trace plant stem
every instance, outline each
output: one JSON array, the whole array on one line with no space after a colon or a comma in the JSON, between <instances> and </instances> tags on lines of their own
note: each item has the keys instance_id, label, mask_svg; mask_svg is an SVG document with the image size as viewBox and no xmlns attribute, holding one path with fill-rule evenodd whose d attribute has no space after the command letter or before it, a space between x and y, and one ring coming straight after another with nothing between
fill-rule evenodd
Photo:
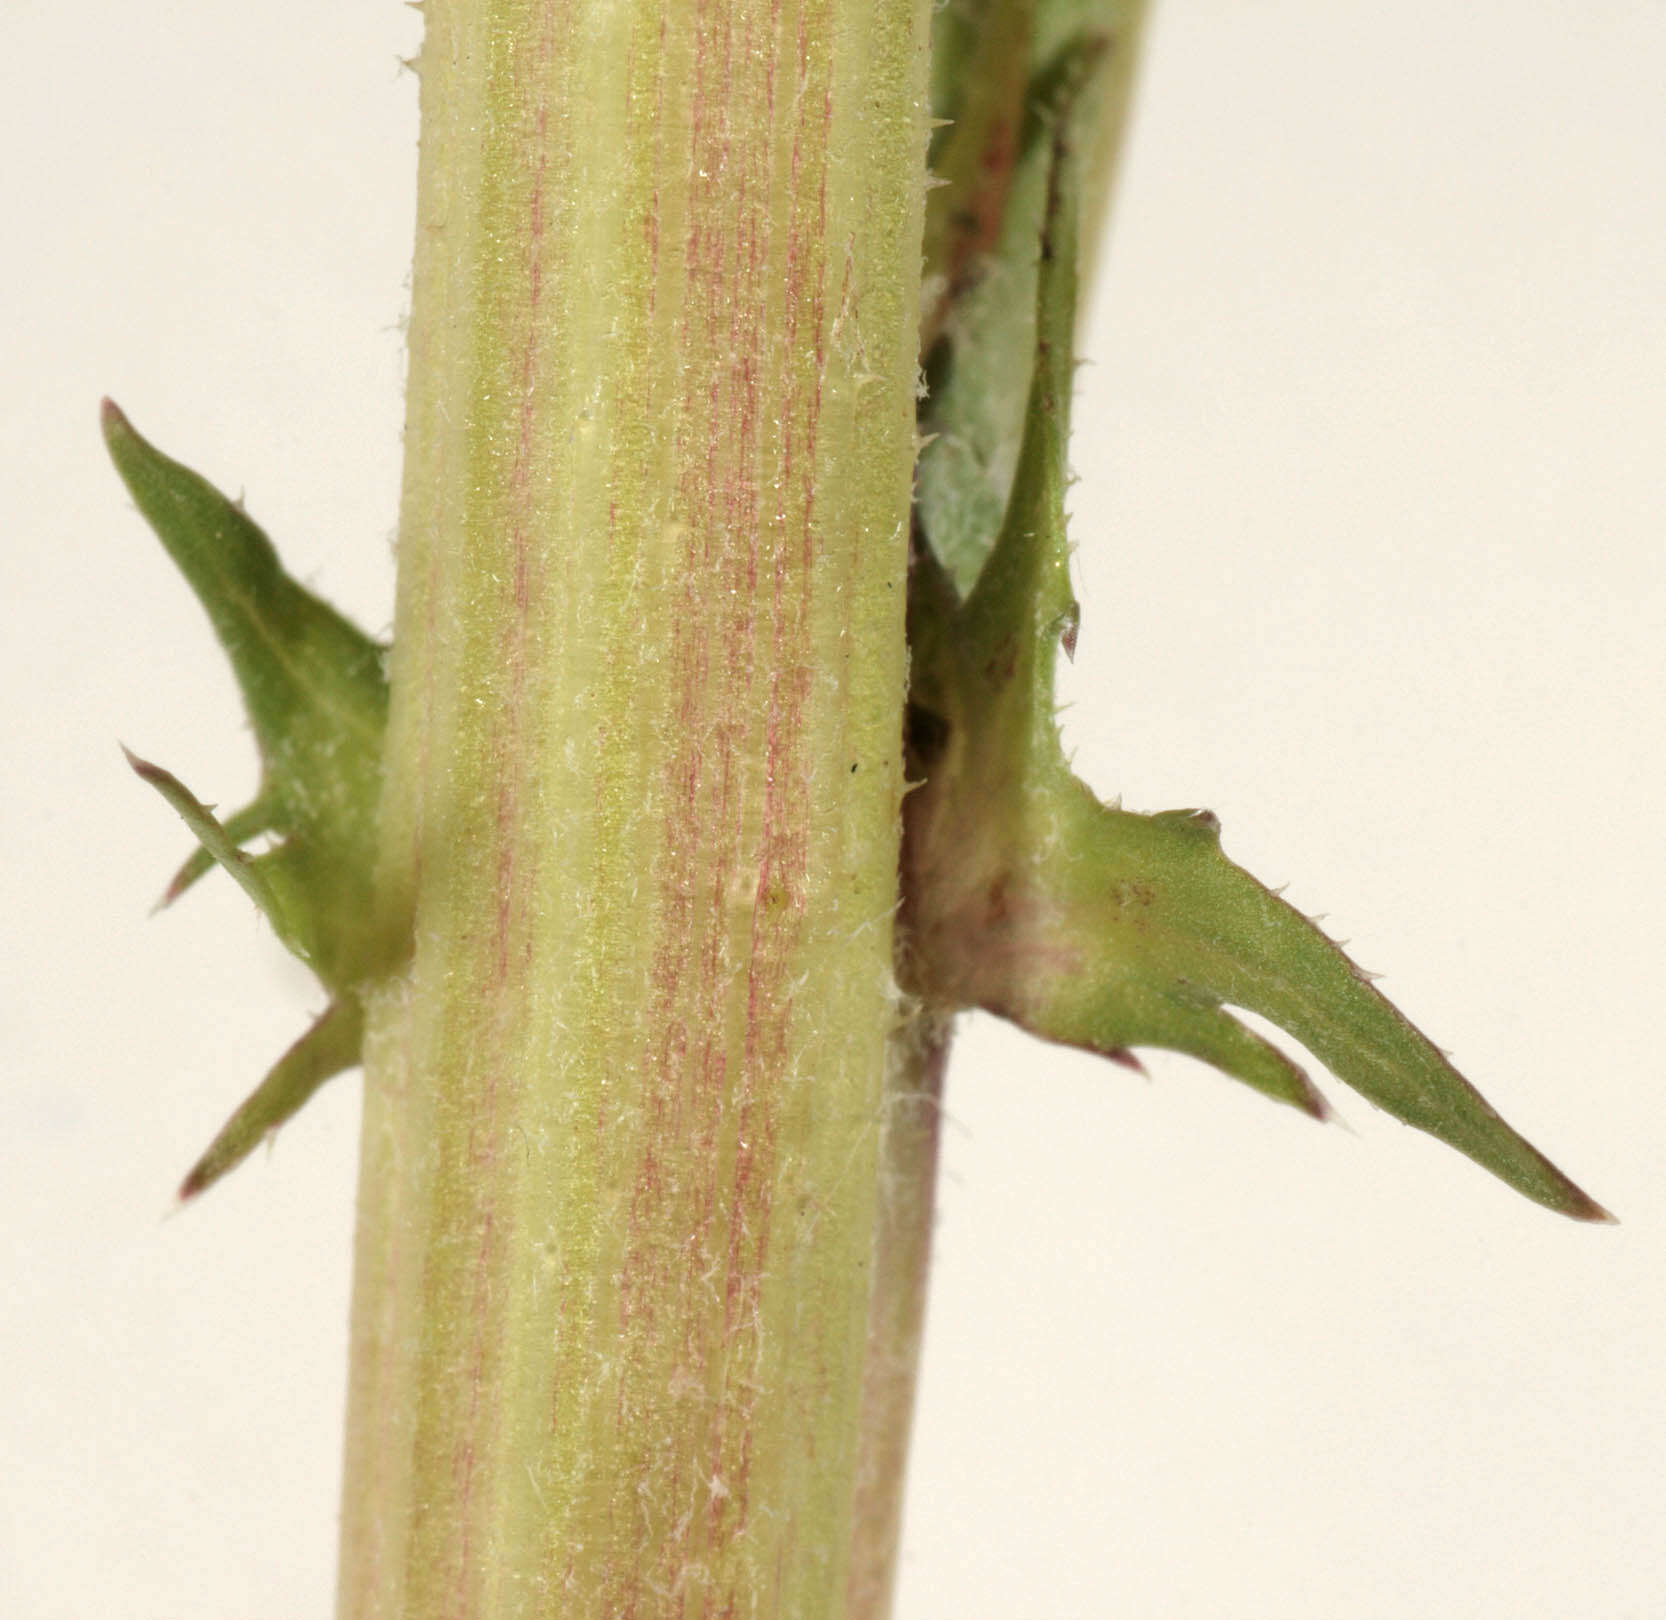
<instances>
[{"instance_id":1,"label":"plant stem","mask_svg":"<svg viewBox=\"0 0 1666 1620\"><path fill-rule=\"evenodd\" d=\"M943 1083L950 1042L950 1023L940 1016L922 1012L893 1036L879 1168L881 1199L875 1237L851 1564L847 1587L846 1620L884 1620L891 1612L902 1520L903 1497L925 1321L941 1128Z\"/></svg>"},{"instance_id":2,"label":"plant stem","mask_svg":"<svg viewBox=\"0 0 1666 1620\"><path fill-rule=\"evenodd\" d=\"M546 0L430 0L422 63L422 147L381 904L416 918L412 966L370 997L340 1596L342 1617L838 1614L872 1551L854 1550L862 1408L875 1233L886 1216L879 1157L887 1047L899 1020L891 959L900 799L906 542L913 450L927 11L918 0L569 4Z\"/></svg>"}]
</instances>

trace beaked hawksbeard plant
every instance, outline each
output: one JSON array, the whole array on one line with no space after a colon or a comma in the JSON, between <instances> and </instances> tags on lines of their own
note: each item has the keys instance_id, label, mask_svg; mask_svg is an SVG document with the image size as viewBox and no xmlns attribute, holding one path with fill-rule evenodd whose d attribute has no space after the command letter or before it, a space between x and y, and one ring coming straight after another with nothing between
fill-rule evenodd
<instances>
[{"instance_id":1,"label":"beaked hawksbeard plant","mask_svg":"<svg viewBox=\"0 0 1666 1620\"><path fill-rule=\"evenodd\" d=\"M922 446L910 568L907 757L917 789L904 801L902 980L938 1010L984 1007L1041 1036L1133 1063L1132 1048L1152 1046L1190 1053L1277 1099L1323 1119L1325 1102L1295 1062L1222 1010L1237 1005L1277 1022L1375 1105L1455 1146L1533 1199L1579 1219L1606 1213L1508 1125L1319 928L1223 855L1218 821L1207 809L1138 814L1104 804L1071 773L1060 745L1052 692L1056 650L1074 651L1079 613L1069 582L1065 497L1081 188L1071 132L1102 106L1089 90L1112 38L1085 31L1052 46L1034 21L1035 60L993 31L971 41L939 40L938 96L946 116L931 155L940 185L928 217ZM363 986L393 971L410 948L407 933L373 925L372 887L387 701L386 650L285 572L270 541L241 506L147 442L109 400L102 418L109 451L134 500L205 607L235 672L261 754L261 785L252 803L221 820L168 771L130 754L135 771L165 797L199 841L163 894L170 904L217 863L238 882L330 994L329 1006L228 1121L183 1181L182 1198L203 1192L360 1055ZM996 496L1014 392L1024 397L1004 502ZM990 172L991 126L1005 118L1012 131L1006 167ZM1015 339L1029 344L1026 368L1009 365ZM948 37L961 16L952 7L937 26Z\"/></svg>"},{"instance_id":2,"label":"beaked hawksbeard plant","mask_svg":"<svg viewBox=\"0 0 1666 1620\"><path fill-rule=\"evenodd\" d=\"M917 459L906 550L908 685L899 749L910 785L897 818L896 1039L941 1047L957 1010L983 1007L1036 1034L1136 1066L1139 1047L1176 1049L1320 1119L1327 1107L1302 1068L1226 1010L1242 1007L1277 1024L1375 1105L1454 1146L1534 1201L1581 1220L1607 1219L1603 1209L1514 1130L1317 926L1225 856L1216 817L1197 808L1142 815L1102 801L1072 773L1061 746L1053 696L1056 655L1074 651L1079 615L1070 584L1065 502L1078 279L1127 98L1141 7L1072 0L953 0L932 19L930 170L936 182L925 198ZM103 432L121 478L203 605L234 669L260 750L261 783L251 804L222 818L162 767L128 756L186 823L198 845L166 889L171 902L217 864L239 883L328 993L327 1011L283 1054L186 1175L181 1197L199 1195L295 1113L327 1079L358 1064L374 998L412 956L413 917L377 885L389 706L387 651L286 573L270 541L242 507L154 447L107 401Z\"/></svg>"}]
</instances>

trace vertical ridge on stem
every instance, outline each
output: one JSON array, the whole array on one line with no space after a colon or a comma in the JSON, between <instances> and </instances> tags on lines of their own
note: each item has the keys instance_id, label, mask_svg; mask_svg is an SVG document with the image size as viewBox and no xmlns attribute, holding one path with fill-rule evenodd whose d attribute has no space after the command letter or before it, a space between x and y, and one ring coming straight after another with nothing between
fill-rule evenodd
<instances>
[{"instance_id":1,"label":"vertical ridge on stem","mask_svg":"<svg viewBox=\"0 0 1666 1620\"><path fill-rule=\"evenodd\" d=\"M423 72L423 145L382 895L415 908L410 973L371 997L340 1608L343 1617L840 1613L851 1531L887 1039L897 1020L890 945L897 884L905 551L913 444L926 14L918 0L627 0L430 0Z\"/></svg>"}]
</instances>

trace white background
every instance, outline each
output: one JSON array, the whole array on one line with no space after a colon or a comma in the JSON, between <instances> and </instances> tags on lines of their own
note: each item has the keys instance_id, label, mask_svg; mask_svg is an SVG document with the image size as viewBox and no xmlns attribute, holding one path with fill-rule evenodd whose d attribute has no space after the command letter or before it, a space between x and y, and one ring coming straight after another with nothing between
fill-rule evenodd
<instances>
[{"instance_id":1,"label":"white background","mask_svg":"<svg viewBox=\"0 0 1666 1620\"><path fill-rule=\"evenodd\" d=\"M1322 1129L1184 1061L1153 1057L1150 1082L972 1020L953 1070L939 1246L900 1615L1163 1620L1639 1620L1666 1612L1666 1267L1662 1018L1666 680L1666 10L1654 0L1337 5L1334 0L1170 0L1160 9L1079 394L1076 521L1084 618L1066 731L1084 775L1134 808L1214 807L1232 855L1315 911L1508 1114L1624 1220L1611 1230L1562 1223L1332 1086L1347 1127ZM317 1003L231 885L213 881L160 920L145 915L186 842L172 816L120 764L118 737L228 805L254 785L254 754L208 629L103 461L95 405L109 391L160 444L247 498L295 569L380 632L389 619L414 160L416 14L397 5L0 2L0 515L4 771L0 781L0 1613L12 1620L295 1620L331 1610L358 1080L338 1081L262 1156L182 1217L164 1219L178 1174Z\"/></svg>"}]
</instances>

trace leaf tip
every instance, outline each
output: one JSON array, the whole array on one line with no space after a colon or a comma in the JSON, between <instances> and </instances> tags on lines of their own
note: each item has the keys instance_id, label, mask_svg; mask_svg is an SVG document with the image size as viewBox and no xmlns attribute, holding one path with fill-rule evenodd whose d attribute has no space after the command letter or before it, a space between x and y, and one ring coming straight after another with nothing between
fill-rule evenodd
<instances>
[{"instance_id":1,"label":"leaf tip","mask_svg":"<svg viewBox=\"0 0 1666 1620\"><path fill-rule=\"evenodd\" d=\"M1562 1200L1550 1206L1557 1212L1572 1219L1596 1225L1620 1225L1619 1218L1572 1182L1563 1177Z\"/></svg>"},{"instance_id":2,"label":"leaf tip","mask_svg":"<svg viewBox=\"0 0 1666 1620\"><path fill-rule=\"evenodd\" d=\"M1337 1117L1331 1104L1306 1073L1298 1068L1301 1090L1301 1095L1297 1105L1301 1111L1321 1124L1331 1124Z\"/></svg>"},{"instance_id":3,"label":"leaf tip","mask_svg":"<svg viewBox=\"0 0 1666 1620\"><path fill-rule=\"evenodd\" d=\"M117 742L127 764L141 779L153 785L159 784L168 774L160 767L138 755L123 743Z\"/></svg>"}]
</instances>

